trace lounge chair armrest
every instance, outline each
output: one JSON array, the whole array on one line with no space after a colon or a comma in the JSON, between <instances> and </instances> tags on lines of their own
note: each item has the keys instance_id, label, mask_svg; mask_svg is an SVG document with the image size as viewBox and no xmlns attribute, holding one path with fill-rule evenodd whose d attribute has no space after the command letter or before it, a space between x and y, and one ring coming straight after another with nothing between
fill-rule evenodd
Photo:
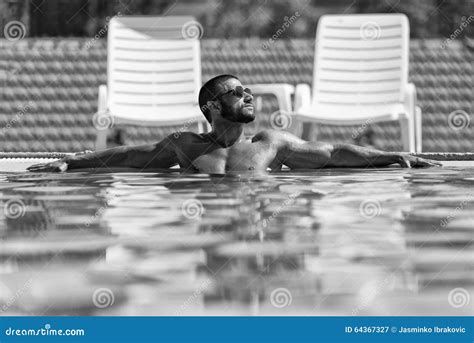
<instances>
[{"instance_id":1,"label":"lounge chair armrest","mask_svg":"<svg viewBox=\"0 0 474 343\"><path fill-rule=\"evenodd\" d=\"M271 94L276 96L278 101L280 111L292 112L292 109L291 97L294 93L294 86L289 84L253 84L247 86L256 94Z\"/></svg>"},{"instance_id":2,"label":"lounge chair armrest","mask_svg":"<svg viewBox=\"0 0 474 343\"><path fill-rule=\"evenodd\" d=\"M294 108L297 113L299 109L300 109L304 107L309 107L311 103L311 89L309 85L307 84L299 84L296 86L295 93L295 101Z\"/></svg>"}]
</instances>

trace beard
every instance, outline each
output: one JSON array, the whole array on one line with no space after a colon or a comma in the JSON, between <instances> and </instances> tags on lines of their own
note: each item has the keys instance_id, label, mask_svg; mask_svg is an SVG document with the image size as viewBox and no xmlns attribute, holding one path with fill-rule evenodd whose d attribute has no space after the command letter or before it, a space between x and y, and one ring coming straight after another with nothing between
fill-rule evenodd
<instances>
[{"instance_id":1,"label":"beard","mask_svg":"<svg viewBox=\"0 0 474 343\"><path fill-rule=\"evenodd\" d=\"M222 104L222 117L232 122L247 123L251 122L255 120L254 110L253 106L251 107L245 107L245 104L237 110L233 107L226 104Z\"/></svg>"}]
</instances>

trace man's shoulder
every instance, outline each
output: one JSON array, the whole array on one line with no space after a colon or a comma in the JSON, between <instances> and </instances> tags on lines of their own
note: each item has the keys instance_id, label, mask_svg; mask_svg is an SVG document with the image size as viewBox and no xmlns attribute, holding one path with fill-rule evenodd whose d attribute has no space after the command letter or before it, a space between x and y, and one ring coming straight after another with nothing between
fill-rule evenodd
<instances>
[{"instance_id":1,"label":"man's shoulder","mask_svg":"<svg viewBox=\"0 0 474 343\"><path fill-rule=\"evenodd\" d=\"M263 130L254 135L253 139L252 137L252 142L259 141L267 142L268 143L280 145L280 144L295 140L300 140L299 138L288 132L281 130L276 130L266 129L268 130Z\"/></svg>"},{"instance_id":2,"label":"man's shoulder","mask_svg":"<svg viewBox=\"0 0 474 343\"><path fill-rule=\"evenodd\" d=\"M206 134L198 134L193 132L187 131L178 131L169 135L167 138L175 142L176 143L189 143L200 142L204 140L204 135Z\"/></svg>"}]
</instances>

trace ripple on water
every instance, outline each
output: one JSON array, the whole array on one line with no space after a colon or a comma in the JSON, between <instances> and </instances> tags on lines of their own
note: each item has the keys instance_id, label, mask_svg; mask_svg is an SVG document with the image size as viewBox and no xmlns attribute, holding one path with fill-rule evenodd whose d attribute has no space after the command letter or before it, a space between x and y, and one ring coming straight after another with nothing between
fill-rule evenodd
<instances>
[{"instance_id":1,"label":"ripple on water","mask_svg":"<svg viewBox=\"0 0 474 343\"><path fill-rule=\"evenodd\" d=\"M316 243L296 243L286 244L283 242L274 242L270 241L266 242L240 242L221 245L216 248L214 252L217 255L229 257L243 257L260 255L269 256L279 256L300 254L307 253L313 253L317 252L319 248Z\"/></svg>"},{"instance_id":2,"label":"ripple on water","mask_svg":"<svg viewBox=\"0 0 474 343\"><path fill-rule=\"evenodd\" d=\"M36 256L43 255L70 254L88 254L98 252L102 252L107 248L119 242L117 237L111 237L97 236L87 237L85 234L83 238L78 238L76 234L71 234L66 237L59 237L59 239L52 239L40 237L34 240L18 239L5 240L0 242L0 256L5 258L11 256Z\"/></svg>"},{"instance_id":3,"label":"ripple on water","mask_svg":"<svg viewBox=\"0 0 474 343\"><path fill-rule=\"evenodd\" d=\"M26 293L9 305L7 314L119 314L123 315L246 314L269 314L388 315L397 311L409 315L436 315L467 313L466 307L457 312L446 302L449 291L456 287L474 290L472 241L474 212L470 188L472 169L413 169L386 168L374 170L324 170L315 172L277 173L262 177L210 177L206 175L166 175L161 173L53 174L6 174L0 184L0 200L3 206L0 219L0 306L9 302L19 292ZM113 306L99 308L92 301L94 292L104 288L112 291L115 298ZM284 288L291 293L292 303L284 308L276 308L271 301L272 292ZM202 206L202 211L186 216L183 210L184 203L191 199ZM369 200L376 205L373 212L366 212L361 204ZM22 205L19 212L7 212L12 201Z\"/></svg>"},{"instance_id":4,"label":"ripple on water","mask_svg":"<svg viewBox=\"0 0 474 343\"><path fill-rule=\"evenodd\" d=\"M76 192L81 193L86 192L96 191L96 189L92 187L74 186L41 186L37 187L33 186L31 187L20 187L13 189L17 192L40 193L71 193Z\"/></svg>"},{"instance_id":5,"label":"ripple on water","mask_svg":"<svg viewBox=\"0 0 474 343\"><path fill-rule=\"evenodd\" d=\"M110 308L118 306L126 299L126 295L122 287L106 283L102 280L93 280L98 282L91 282L84 272L72 271L65 268L58 268L57 270L45 269L35 272L20 272L2 275L2 290L8 290L0 294L0 302L8 308L26 314L39 314L43 315L54 314L90 314L99 310L102 306ZM21 296L17 296L19 290L21 290ZM104 291L104 295L99 293Z\"/></svg>"}]
</instances>

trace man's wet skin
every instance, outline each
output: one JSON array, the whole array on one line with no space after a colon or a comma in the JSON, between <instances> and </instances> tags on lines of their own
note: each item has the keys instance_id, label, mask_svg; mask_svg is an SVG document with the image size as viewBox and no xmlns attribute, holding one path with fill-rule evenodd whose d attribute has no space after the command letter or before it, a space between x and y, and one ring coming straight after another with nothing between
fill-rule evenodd
<instances>
[{"instance_id":1,"label":"man's wet skin","mask_svg":"<svg viewBox=\"0 0 474 343\"><path fill-rule=\"evenodd\" d=\"M207 134L197 135L188 133L188 137L182 137L186 143L180 145L184 147L178 150L178 155L179 165L186 170L192 170L206 173L221 174L229 172L248 171L264 171L269 168L273 170L277 169L281 169L282 165L276 158L276 150L268 139L268 135L263 132L250 139L240 141L229 147L224 147L214 141L214 139Z\"/></svg>"},{"instance_id":2,"label":"man's wet skin","mask_svg":"<svg viewBox=\"0 0 474 343\"><path fill-rule=\"evenodd\" d=\"M197 134L190 132L172 134L156 144L137 146L125 146L77 156L69 156L59 161L31 166L28 171L63 171L67 169L92 168L133 167L141 170L163 168L169 168L177 164L186 171L193 171L214 174L222 174L232 172L278 170L284 165L292 169L310 169L344 167L380 167L398 163L401 167L422 167L440 165L439 163L404 154L388 152L346 144L334 144L304 141L293 135L283 131L269 130L261 131L250 139L245 138L244 126L255 119L253 104L253 97L249 89L245 89L237 78L220 76L212 85L212 92L210 91L212 79L202 87L200 95L200 104L206 117L211 123L212 129L211 133Z\"/></svg>"},{"instance_id":3,"label":"man's wet skin","mask_svg":"<svg viewBox=\"0 0 474 343\"><path fill-rule=\"evenodd\" d=\"M255 118L252 95L244 91L243 96L239 98L231 94L225 95L222 100L225 112L223 126L218 118L215 125L222 126L223 133L219 135L215 129L209 133L199 135L189 132L183 134L177 139L170 142L176 145L177 157L181 168L205 173L222 174L228 172L249 170L264 171L268 169L281 168L281 164L276 161L276 152L269 141L265 139L266 135L262 133L256 135L250 139L246 139L244 135L243 124L253 121ZM231 79L219 84L219 94L223 94L242 85L239 80Z\"/></svg>"}]
</instances>

